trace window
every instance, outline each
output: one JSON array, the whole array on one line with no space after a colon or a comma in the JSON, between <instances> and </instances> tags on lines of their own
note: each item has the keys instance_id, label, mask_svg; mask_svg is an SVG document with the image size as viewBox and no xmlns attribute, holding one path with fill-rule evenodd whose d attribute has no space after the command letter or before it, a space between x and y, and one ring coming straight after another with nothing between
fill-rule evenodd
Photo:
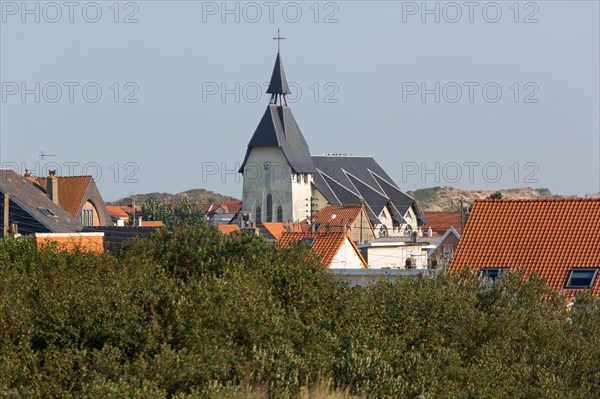
<instances>
[{"instance_id":1,"label":"window","mask_svg":"<svg viewBox=\"0 0 600 399\"><path fill-rule=\"evenodd\" d=\"M598 268L581 268L571 270L566 284L566 288L589 288L593 285L598 272Z\"/></svg>"},{"instance_id":2,"label":"window","mask_svg":"<svg viewBox=\"0 0 600 399\"><path fill-rule=\"evenodd\" d=\"M81 224L87 227L89 227L93 226L94 217L92 209L83 209L81 212Z\"/></svg>"},{"instance_id":3,"label":"window","mask_svg":"<svg viewBox=\"0 0 600 399\"><path fill-rule=\"evenodd\" d=\"M273 206L272 195L270 194L268 194L266 198L267 221L268 222L272 222L273 220Z\"/></svg>"},{"instance_id":4,"label":"window","mask_svg":"<svg viewBox=\"0 0 600 399\"><path fill-rule=\"evenodd\" d=\"M489 279L493 281L497 279L500 275L508 271L508 268L482 268L480 271L480 278Z\"/></svg>"},{"instance_id":5,"label":"window","mask_svg":"<svg viewBox=\"0 0 600 399\"><path fill-rule=\"evenodd\" d=\"M262 211L261 207L257 207L255 213L256 214L255 217L256 223L261 223L262 221Z\"/></svg>"},{"instance_id":6,"label":"window","mask_svg":"<svg viewBox=\"0 0 600 399\"><path fill-rule=\"evenodd\" d=\"M278 207L277 210L277 222L283 222L283 211L281 207Z\"/></svg>"},{"instance_id":7,"label":"window","mask_svg":"<svg viewBox=\"0 0 600 399\"><path fill-rule=\"evenodd\" d=\"M52 211L46 208L38 207L38 211L39 210L45 215L49 217L57 216L52 212Z\"/></svg>"}]
</instances>

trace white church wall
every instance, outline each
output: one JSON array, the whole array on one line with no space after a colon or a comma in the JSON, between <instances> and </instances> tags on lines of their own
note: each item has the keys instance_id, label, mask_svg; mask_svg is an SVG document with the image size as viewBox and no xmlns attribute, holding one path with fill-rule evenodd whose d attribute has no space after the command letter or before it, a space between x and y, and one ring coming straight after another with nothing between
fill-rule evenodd
<instances>
[{"instance_id":1,"label":"white church wall","mask_svg":"<svg viewBox=\"0 0 600 399\"><path fill-rule=\"evenodd\" d=\"M311 212L312 182L312 174L298 174L296 178L296 182L291 186L292 192L292 199L293 217L292 221L297 222L305 219L310 216Z\"/></svg>"},{"instance_id":2,"label":"white church wall","mask_svg":"<svg viewBox=\"0 0 600 399\"><path fill-rule=\"evenodd\" d=\"M282 204L283 216L284 221L292 220L292 210L290 205L292 201L291 178L291 171L282 150L277 147L258 147L252 149L245 166L243 182L243 210L252 213L252 220L256 221L255 207L261 206L262 215L262 221L267 222L267 208L266 197L268 193L271 193L273 201L273 216L272 220L276 222L276 212L277 208L276 204ZM266 164L269 168L264 168Z\"/></svg>"},{"instance_id":3,"label":"white church wall","mask_svg":"<svg viewBox=\"0 0 600 399\"><path fill-rule=\"evenodd\" d=\"M245 167L243 183L243 210L252 213L252 220L256 221L256 207L261 206L262 222L267 222L267 195L271 193L273 206L272 211L272 221L277 221L277 205L282 205L284 223L290 221L294 222L302 220L310 214L310 203L312 180L312 174L298 175L294 174L281 148L277 147L254 147L250 153Z\"/></svg>"}]
</instances>

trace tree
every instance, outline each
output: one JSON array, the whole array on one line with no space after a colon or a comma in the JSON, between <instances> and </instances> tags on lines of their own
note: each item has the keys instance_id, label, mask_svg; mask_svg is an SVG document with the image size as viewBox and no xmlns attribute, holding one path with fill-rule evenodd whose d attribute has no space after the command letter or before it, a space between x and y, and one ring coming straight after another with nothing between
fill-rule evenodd
<instances>
[{"instance_id":1,"label":"tree","mask_svg":"<svg viewBox=\"0 0 600 399\"><path fill-rule=\"evenodd\" d=\"M497 200L498 199L502 199L503 197L502 193L500 191L496 191L496 192L487 197L487 199Z\"/></svg>"},{"instance_id":2,"label":"tree","mask_svg":"<svg viewBox=\"0 0 600 399\"><path fill-rule=\"evenodd\" d=\"M192 226L199 226L206 223L205 215L200 204L195 202L191 202L186 198L171 202L163 202L152 199L147 200L140 203L141 211L140 215L144 220L155 221L162 221L168 226L175 226L181 224L186 224Z\"/></svg>"}]
</instances>

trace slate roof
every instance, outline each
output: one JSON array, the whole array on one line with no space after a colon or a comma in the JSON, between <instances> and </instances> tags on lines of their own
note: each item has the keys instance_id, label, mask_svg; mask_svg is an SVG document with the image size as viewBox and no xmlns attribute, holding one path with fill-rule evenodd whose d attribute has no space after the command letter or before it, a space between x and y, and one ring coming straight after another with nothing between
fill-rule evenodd
<instances>
[{"instance_id":1,"label":"slate roof","mask_svg":"<svg viewBox=\"0 0 600 399\"><path fill-rule=\"evenodd\" d=\"M314 167L308 145L302 134L290 108L284 105L269 104L256 130L249 143L245 158L239 171L242 173L252 148L257 147L277 147L281 148L287 160L295 173L313 173Z\"/></svg>"},{"instance_id":2,"label":"slate roof","mask_svg":"<svg viewBox=\"0 0 600 399\"><path fill-rule=\"evenodd\" d=\"M277 97L286 95L290 93L280 56L278 52L270 84L267 93L272 94L274 98L268 105L266 110L248 145L247 153L238 172L243 172L252 148L259 147L277 147L281 148L287 160L295 173L314 173L314 167L308 146L294 117L290 108L285 104L277 105Z\"/></svg>"},{"instance_id":3,"label":"slate roof","mask_svg":"<svg viewBox=\"0 0 600 399\"><path fill-rule=\"evenodd\" d=\"M59 206L54 203L28 179L10 170L0 170L0 192L3 194L8 194L10 199L9 210L9 223L16 223L19 227L19 232L23 234L28 234L38 232L67 233L80 232L83 228L78 219L69 214ZM39 208L46 209L50 211L55 216L49 216L43 213Z\"/></svg>"},{"instance_id":4,"label":"slate roof","mask_svg":"<svg viewBox=\"0 0 600 399\"><path fill-rule=\"evenodd\" d=\"M273 94L291 94L281 59L280 53L278 52L273 70L268 88L266 93Z\"/></svg>"},{"instance_id":5,"label":"slate roof","mask_svg":"<svg viewBox=\"0 0 600 399\"><path fill-rule=\"evenodd\" d=\"M279 241L281 246L288 246L302 242L303 239L314 239L313 243L311 247L313 251L328 268L330 266L345 240L348 240L361 260L365 268L368 266L358 249L346 233L342 232L320 232L316 233L304 232L285 232Z\"/></svg>"},{"instance_id":6,"label":"slate roof","mask_svg":"<svg viewBox=\"0 0 600 399\"><path fill-rule=\"evenodd\" d=\"M506 268L510 270L521 269L527 274L536 273L543 278L552 289L565 291L570 297L585 290L579 289L564 289L571 268L600 268L600 199L567 198L563 199L491 200L476 200L466 224L449 270L457 273L469 266L473 271L483 268ZM591 290L594 296L600 296L600 278L597 278Z\"/></svg>"},{"instance_id":7,"label":"slate roof","mask_svg":"<svg viewBox=\"0 0 600 399\"><path fill-rule=\"evenodd\" d=\"M371 157L349 156L337 156L323 155L312 157L316 170L314 177L314 183L316 187L331 204L344 205L359 204L361 196L365 201L373 224L379 224L377 217L389 202L395 218L400 223L404 223L403 217L411 206L417 207L414 199L401 191L376 161Z\"/></svg>"}]
</instances>

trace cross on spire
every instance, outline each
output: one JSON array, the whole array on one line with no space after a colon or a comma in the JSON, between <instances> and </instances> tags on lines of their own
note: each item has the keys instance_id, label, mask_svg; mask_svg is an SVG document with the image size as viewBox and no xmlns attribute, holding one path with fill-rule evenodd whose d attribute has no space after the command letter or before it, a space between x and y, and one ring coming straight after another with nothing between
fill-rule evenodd
<instances>
[{"instance_id":1,"label":"cross on spire","mask_svg":"<svg viewBox=\"0 0 600 399\"><path fill-rule=\"evenodd\" d=\"M280 44L281 40L283 40L286 38L282 37L281 37L280 33L280 29L278 29L278 33L277 37L274 37L273 40L277 40L278 42L278 54L280 51Z\"/></svg>"}]
</instances>

